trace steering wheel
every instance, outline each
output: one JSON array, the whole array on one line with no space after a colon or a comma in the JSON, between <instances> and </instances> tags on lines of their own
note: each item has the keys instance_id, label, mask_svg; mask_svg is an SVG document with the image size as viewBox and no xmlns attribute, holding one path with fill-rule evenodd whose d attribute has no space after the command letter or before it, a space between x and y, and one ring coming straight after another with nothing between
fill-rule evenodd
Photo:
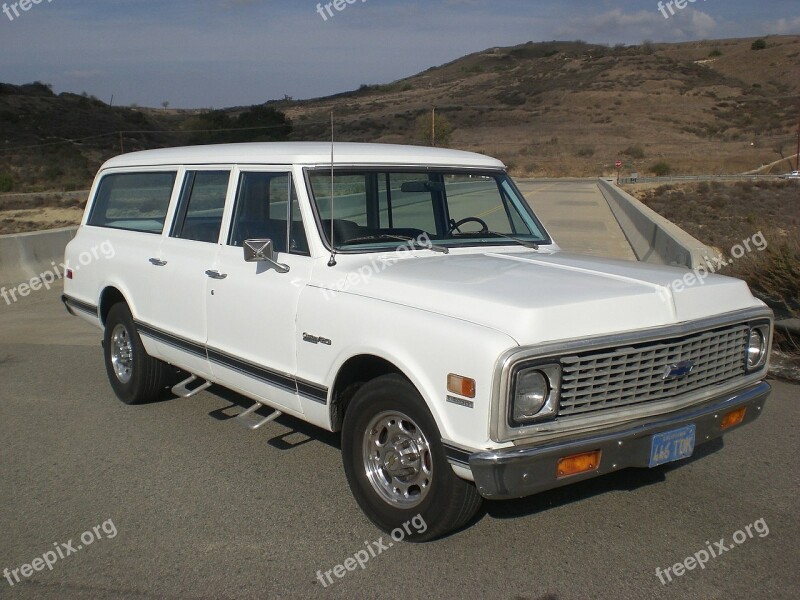
<instances>
[{"instance_id":1,"label":"steering wheel","mask_svg":"<svg viewBox=\"0 0 800 600\"><path fill-rule=\"evenodd\" d=\"M481 219L477 217L468 217L462 219L457 222L451 219L449 228L447 234L448 236L452 234L456 229L459 233L463 233L460 229L461 226L469 222L475 222L481 225L482 229L478 233L489 233L489 228L486 222Z\"/></svg>"}]
</instances>

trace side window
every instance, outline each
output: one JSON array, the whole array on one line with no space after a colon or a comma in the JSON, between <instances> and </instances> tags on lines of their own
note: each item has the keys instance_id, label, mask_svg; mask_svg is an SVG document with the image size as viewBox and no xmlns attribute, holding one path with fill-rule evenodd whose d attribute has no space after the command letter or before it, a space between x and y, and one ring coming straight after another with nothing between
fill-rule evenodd
<instances>
[{"instance_id":1,"label":"side window","mask_svg":"<svg viewBox=\"0 0 800 600\"><path fill-rule=\"evenodd\" d=\"M96 194L87 225L158 234L162 233L176 178L176 172L141 172L106 175L101 181Z\"/></svg>"},{"instance_id":2,"label":"side window","mask_svg":"<svg viewBox=\"0 0 800 600\"><path fill-rule=\"evenodd\" d=\"M228 240L229 245L239 247L248 239L271 239L276 251L305 255L309 254L307 239L295 189L289 173L267 172L243 172L240 178L231 230Z\"/></svg>"},{"instance_id":3,"label":"side window","mask_svg":"<svg viewBox=\"0 0 800 600\"><path fill-rule=\"evenodd\" d=\"M229 171L192 171L186 173L183 189L172 232L172 237L210 243L216 243L219 237L230 176Z\"/></svg>"}]
</instances>

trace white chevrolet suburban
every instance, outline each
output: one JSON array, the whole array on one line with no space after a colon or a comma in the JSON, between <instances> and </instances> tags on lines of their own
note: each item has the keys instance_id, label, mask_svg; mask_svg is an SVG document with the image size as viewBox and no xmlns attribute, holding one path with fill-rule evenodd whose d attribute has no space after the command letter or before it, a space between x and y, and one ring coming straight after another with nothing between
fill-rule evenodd
<instances>
[{"instance_id":1,"label":"white chevrolet suburban","mask_svg":"<svg viewBox=\"0 0 800 600\"><path fill-rule=\"evenodd\" d=\"M236 420L254 429L285 413L341 435L344 470L355 498L374 523L388 532L419 514L429 526L422 539L432 539L467 523L483 500L524 496L629 467L654 467L691 456L698 446L758 418L771 390L766 378L773 314L738 280L712 275L692 286L673 286L687 270L562 253L498 161L478 154L430 148L366 144L274 143L179 148L132 153L111 159L98 172L80 229L66 251L68 261L99 244L113 244L113 256L68 272L63 300L69 311L104 329L104 356L110 384L121 401L132 404L154 400L170 392L187 398L216 383L255 401Z\"/></svg>"}]
</instances>

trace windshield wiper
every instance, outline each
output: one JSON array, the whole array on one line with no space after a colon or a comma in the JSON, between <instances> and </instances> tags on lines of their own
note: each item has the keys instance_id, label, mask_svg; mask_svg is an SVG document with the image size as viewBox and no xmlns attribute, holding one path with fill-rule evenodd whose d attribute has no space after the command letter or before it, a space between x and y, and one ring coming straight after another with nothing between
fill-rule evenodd
<instances>
[{"instance_id":1,"label":"windshield wiper","mask_svg":"<svg viewBox=\"0 0 800 600\"><path fill-rule=\"evenodd\" d=\"M492 231L482 231L463 235L468 235L472 236L479 235L492 235L511 240L525 247L537 250L539 249L539 244L535 242L523 239L510 235Z\"/></svg>"},{"instance_id":2,"label":"windshield wiper","mask_svg":"<svg viewBox=\"0 0 800 600\"><path fill-rule=\"evenodd\" d=\"M342 243L348 245L352 243L362 243L377 242L389 240L412 242L415 247L423 249L428 249L437 252L448 254L449 250L447 247L430 243L428 244L421 242L417 239L409 236L390 234L382 234L348 239Z\"/></svg>"}]
</instances>

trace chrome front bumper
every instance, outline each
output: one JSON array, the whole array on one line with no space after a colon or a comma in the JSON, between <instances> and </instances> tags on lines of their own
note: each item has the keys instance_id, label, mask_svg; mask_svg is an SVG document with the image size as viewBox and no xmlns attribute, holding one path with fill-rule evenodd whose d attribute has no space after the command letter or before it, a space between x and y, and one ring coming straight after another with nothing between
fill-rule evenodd
<instances>
[{"instance_id":1,"label":"chrome front bumper","mask_svg":"<svg viewBox=\"0 0 800 600\"><path fill-rule=\"evenodd\" d=\"M759 417L772 388L764 381L744 389L671 414L625 424L616 428L606 428L581 437L492 451L487 451L470 454L468 462L480 494L488 499L502 499L523 497L630 467L649 467L653 435L692 424L696 425L696 447L755 420ZM603 453L596 470L563 478L557 477L557 464L560 459L571 455L598 450ZM742 407L747 408L743 422L722 432L720 425L725 414Z\"/></svg>"}]
</instances>

